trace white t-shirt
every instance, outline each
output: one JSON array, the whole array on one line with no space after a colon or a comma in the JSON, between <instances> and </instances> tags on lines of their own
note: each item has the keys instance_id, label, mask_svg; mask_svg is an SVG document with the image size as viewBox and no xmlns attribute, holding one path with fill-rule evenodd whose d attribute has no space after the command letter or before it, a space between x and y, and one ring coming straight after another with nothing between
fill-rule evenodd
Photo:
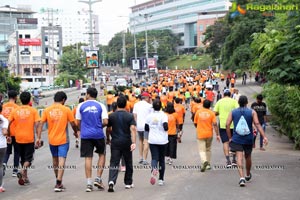
<instances>
[{"instance_id":1,"label":"white t-shirt","mask_svg":"<svg viewBox=\"0 0 300 200\"><path fill-rule=\"evenodd\" d=\"M134 106L133 110L133 114L136 114L137 116L137 131L144 131L145 129L145 120L148 115L153 112L153 110L152 105L147 102L144 100L137 102Z\"/></svg>"},{"instance_id":2,"label":"white t-shirt","mask_svg":"<svg viewBox=\"0 0 300 200\"><path fill-rule=\"evenodd\" d=\"M148 123L150 131L149 129L148 143L151 144L167 144L168 142L168 132L164 130L163 125L164 122L168 123L168 118L166 114L162 111L155 111L146 117L146 123L147 125Z\"/></svg>"},{"instance_id":3,"label":"white t-shirt","mask_svg":"<svg viewBox=\"0 0 300 200\"><path fill-rule=\"evenodd\" d=\"M3 135L2 130L4 128L6 128L7 130L9 122L8 121L3 115L0 115L0 148L6 148L7 146L6 136Z\"/></svg>"}]
</instances>

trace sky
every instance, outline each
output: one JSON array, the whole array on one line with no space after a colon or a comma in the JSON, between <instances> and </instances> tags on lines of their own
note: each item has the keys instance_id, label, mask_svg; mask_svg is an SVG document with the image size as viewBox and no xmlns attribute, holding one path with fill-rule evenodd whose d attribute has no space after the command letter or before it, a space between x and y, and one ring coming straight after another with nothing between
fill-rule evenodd
<instances>
[{"instance_id":1,"label":"sky","mask_svg":"<svg viewBox=\"0 0 300 200\"><path fill-rule=\"evenodd\" d=\"M143 3L150 0L102 0L100 2L93 4L92 8L93 12L99 16L99 28L100 36L99 34L100 44L107 45L111 38L117 33L123 30L126 30L128 26L128 17L131 12L130 7L134 6L132 5ZM31 5L32 11L38 11L42 8L49 8L62 9L68 11L78 11L82 9L88 9L88 4L78 2L78 0L8 0L0 0L0 6L9 5L15 7L18 5ZM83 1L89 1L85 0Z\"/></svg>"}]
</instances>

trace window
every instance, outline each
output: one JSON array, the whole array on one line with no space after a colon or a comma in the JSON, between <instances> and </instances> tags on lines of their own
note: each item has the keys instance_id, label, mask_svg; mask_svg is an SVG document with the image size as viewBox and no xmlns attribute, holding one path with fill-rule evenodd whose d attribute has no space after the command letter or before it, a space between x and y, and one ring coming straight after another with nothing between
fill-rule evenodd
<instances>
[{"instance_id":1,"label":"window","mask_svg":"<svg viewBox=\"0 0 300 200\"><path fill-rule=\"evenodd\" d=\"M23 38L22 34L19 34L19 39L22 39Z\"/></svg>"},{"instance_id":2,"label":"window","mask_svg":"<svg viewBox=\"0 0 300 200\"><path fill-rule=\"evenodd\" d=\"M30 68L24 68L24 74L28 76L30 75Z\"/></svg>"},{"instance_id":3,"label":"window","mask_svg":"<svg viewBox=\"0 0 300 200\"><path fill-rule=\"evenodd\" d=\"M41 57L39 56L33 56L32 59L32 61L36 63L37 62L41 62Z\"/></svg>"},{"instance_id":4,"label":"window","mask_svg":"<svg viewBox=\"0 0 300 200\"><path fill-rule=\"evenodd\" d=\"M30 61L30 57L28 56L21 56L21 63L29 63Z\"/></svg>"},{"instance_id":5,"label":"window","mask_svg":"<svg viewBox=\"0 0 300 200\"><path fill-rule=\"evenodd\" d=\"M40 68L33 68L33 73L41 73L42 71L42 69Z\"/></svg>"},{"instance_id":6,"label":"window","mask_svg":"<svg viewBox=\"0 0 300 200\"><path fill-rule=\"evenodd\" d=\"M201 23L199 26L199 29L201 32L204 31L204 27Z\"/></svg>"},{"instance_id":7,"label":"window","mask_svg":"<svg viewBox=\"0 0 300 200\"><path fill-rule=\"evenodd\" d=\"M41 46L32 46L31 49L32 47L32 51L41 51Z\"/></svg>"},{"instance_id":8,"label":"window","mask_svg":"<svg viewBox=\"0 0 300 200\"><path fill-rule=\"evenodd\" d=\"M29 34L25 34L25 38L28 38L29 40L30 36Z\"/></svg>"},{"instance_id":9,"label":"window","mask_svg":"<svg viewBox=\"0 0 300 200\"><path fill-rule=\"evenodd\" d=\"M48 41L48 36L45 36L44 39L44 41Z\"/></svg>"},{"instance_id":10,"label":"window","mask_svg":"<svg viewBox=\"0 0 300 200\"><path fill-rule=\"evenodd\" d=\"M200 35L200 41L203 42L205 38L205 35Z\"/></svg>"},{"instance_id":11,"label":"window","mask_svg":"<svg viewBox=\"0 0 300 200\"><path fill-rule=\"evenodd\" d=\"M45 53L48 53L48 47L45 47Z\"/></svg>"}]
</instances>

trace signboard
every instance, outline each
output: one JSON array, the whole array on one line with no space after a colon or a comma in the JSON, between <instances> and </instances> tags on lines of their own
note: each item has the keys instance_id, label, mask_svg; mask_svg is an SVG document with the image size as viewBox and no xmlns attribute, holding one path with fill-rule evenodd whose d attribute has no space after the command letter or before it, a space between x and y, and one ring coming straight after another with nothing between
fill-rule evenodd
<instances>
[{"instance_id":1,"label":"signboard","mask_svg":"<svg viewBox=\"0 0 300 200\"><path fill-rule=\"evenodd\" d=\"M156 59L154 58L148 58L148 65L149 69L153 68L157 68Z\"/></svg>"},{"instance_id":2,"label":"signboard","mask_svg":"<svg viewBox=\"0 0 300 200\"><path fill-rule=\"evenodd\" d=\"M41 39L37 38L25 38L23 39L18 39L18 44L21 46L41 46Z\"/></svg>"},{"instance_id":3,"label":"signboard","mask_svg":"<svg viewBox=\"0 0 300 200\"><path fill-rule=\"evenodd\" d=\"M135 60L134 58L132 61L132 69L135 70L139 70L140 68L140 60L138 59Z\"/></svg>"},{"instance_id":4,"label":"signboard","mask_svg":"<svg viewBox=\"0 0 300 200\"><path fill-rule=\"evenodd\" d=\"M99 66L99 62L98 51L96 50L88 50L90 51L86 51L86 64L87 68L98 68Z\"/></svg>"},{"instance_id":5,"label":"signboard","mask_svg":"<svg viewBox=\"0 0 300 200\"><path fill-rule=\"evenodd\" d=\"M38 19L36 18L17 18L17 24L38 24Z\"/></svg>"},{"instance_id":6,"label":"signboard","mask_svg":"<svg viewBox=\"0 0 300 200\"><path fill-rule=\"evenodd\" d=\"M23 55L30 55L32 53L30 51L25 49L25 50L20 51L20 54Z\"/></svg>"}]
</instances>

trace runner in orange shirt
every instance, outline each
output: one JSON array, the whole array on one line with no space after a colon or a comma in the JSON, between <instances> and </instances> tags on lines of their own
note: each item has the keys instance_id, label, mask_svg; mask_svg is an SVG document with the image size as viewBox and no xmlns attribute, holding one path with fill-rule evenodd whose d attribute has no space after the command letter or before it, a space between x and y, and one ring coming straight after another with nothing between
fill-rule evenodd
<instances>
[{"instance_id":1,"label":"runner in orange shirt","mask_svg":"<svg viewBox=\"0 0 300 200\"><path fill-rule=\"evenodd\" d=\"M114 96L111 91L108 91L108 93L106 97L106 102L108 110L108 112L111 111L111 106L113 102L114 98Z\"/></svg>"},{"instance_id":2,"label":"runner in orange shirt","mask_svg":"<svg viewBox=\"0 0 300 200\"><path fill-rule=\"evenodd\" d=\"M193 106L191 111L192 113L192 118L191 116L192 121L194 121L194 117L197 111L203 107L203 104L201 103L203 103L201 99L202 98L196 97L198 98L195 98L194 102L195 102Z\"/></svg>"},{"instance_id":3,"label":"runner in orange shirt","mask_svg":"<svg viewBox=\"0 0 300 200\"><path fill-rule=\"evenodd\" d=\"M185 115L185 108L182 104L182 100L180 98L176 98L175 101L176 104L174 106L175 110L178 115L179 120L178 125L179 123L178 128L178 142L181 143L181 138L183 134L183 126Z\"/></svg>"},{"instance_id":4,"label":"runner in orange shirt","mask_svg":"<svg viewBox=\"0 0 300 200\"><path fill-rule=\"evenodd\" d=\"M66 99L67 101L67 96L65 92L59 91L54 96L54 104L45 109L42 115L41 123L39 125L38 130L38 134L36 142L37 145L40 146L42 130L43 125L47 122L48 124L48 138L50 149L52 155L53 161L53 167L56 179L56 184L54 190L56 192L61 192L65 190L65 188L62 183L63 176L64 172L65 164L69 148L69 143L70 143L69 139L67 126L69 121L74 132L74 135L77 139L79 134L79 129L75 123L75 119L71 111L68 107L64 106Z\"/></svg>"},{"instance_id":5,"label":"runner in orange shirt","mask_svg":"<svg viewBox=\"0 0 300 200\"><path fill-rule=\"evenodd\" d=\"M220 138L219 131L217 124L215 113L209 109L210 107L210 102L209 100L205 100L203 104L203 108L198 110L195 115L194 122L194 124L197 129L197 139L199 152L201 160L202 167L201 168L201 172L203 172L207 169L211 169L210 165L211 157L211 147L213 136L213 130L214 128L217 137L217 141L220 142Z\"/></svg>"},{"instance_id":6,"label":"runner in orange shirt","mask_svg":"<svg viewBox=\"0 0 300 200\"><path fill-rule=\"evenodd\" d=\"M75 106L72 111L74 118L75 118L76 114L77 106ZM75 147L78 148L79 148L79 138L76 138ZM79 98L79 103L78 101L79 104L83 102L84 102L84 98ZM78 126L78 122L79 123L77 119L75 119L75 124Z\"/></svg>"},{"instance_id":7,"label":"runner in orange shirt","mask_svg":"<svg viewBox=\"0 0 300 200\"><path fill-rule=\"evenodd\" d=\"M14 110L9 117L10 125L16 122L15 133L15 137L18 149L20 153L21 164L22 168L20 172L17 173L18 179L18 183L21 185L29 185L30 183L27 173L27 169L31 166L33 159L33 155L35 150L34 139L34 130L37 130L38 125L40 118L38 112L35 108L31 107L28 105L31 99L31 94L28 92L21 92L20 98L22 105Z\"/></svg>"},{"instance_id":8,"label":"runner in orange shirt","mask_svg":"<svg viewBox=\"0 0 300 200\"><path fill-rule=\"evenodd\" d=\"M168 101L165 111L168 117L168 142L166 148L166 155L168 164L171 165L173 164L173 159L176 159L177 157L177 132L176 128L179 124L179 119L178 115L175 110L173 103L169 102Z\"/></svg>"},{"instance_id":9,"label":"runner in orange shirt","mask_svg":"<svg viewBox=\"0 0 300 200\"><path fill-rule=\"evenodd\" d=\"M12 154L12 148L14 148L14 157L13 164L14 168L12 174L13 177L16 177L18 172L19 164L19 152L16 144L15 135L15 129L16 125L15 122L11 124L9 132L10 132L11 139L11 143L7 143L7 147L6 154L3 161L4 171L3 175L4 173L5 175L5 169L7 165L8 159L9 161L10 154ZM16 91L12 90L11 89L8 93L9 100L8 102L3 104L3 109L1 114L7 119L8 119L13 110L19 107L16 103L18 93Z\"/></svg>"}]
</instances>

